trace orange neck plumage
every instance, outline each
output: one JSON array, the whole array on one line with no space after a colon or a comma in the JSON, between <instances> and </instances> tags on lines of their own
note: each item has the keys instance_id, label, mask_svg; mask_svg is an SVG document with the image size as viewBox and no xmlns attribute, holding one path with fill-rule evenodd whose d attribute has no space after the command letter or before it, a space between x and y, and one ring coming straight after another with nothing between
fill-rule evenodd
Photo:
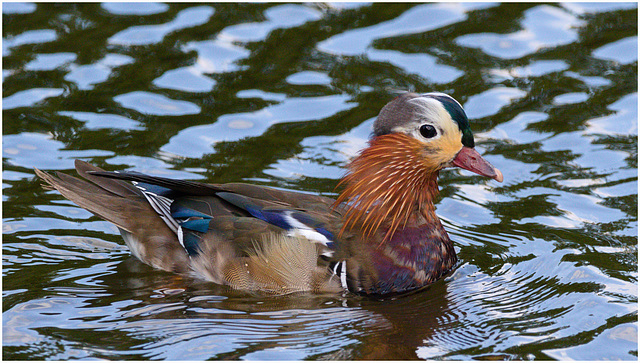
<instances>
[{"instance_id":1,"label":"orange neck plumage","mask_svg":"<svg viewBox=\"0 0 640 363\"><path fill-rule=\"evenodd\" d=\"M382 242L390 239L398 228L413 224L438 223L433 204L433 200L438 193L437 180L439 165L429 164L424 144L404 134L387 134L372 139L369 146L360 153L348 166L349 171L337 186L347 185L334 204L335 208L343 203L345 210L344 218L345 222L341 230L340 235L346 230L358 227L365 237L370 237L381 227L388 228Z\"/></svg>"}]
</instances>

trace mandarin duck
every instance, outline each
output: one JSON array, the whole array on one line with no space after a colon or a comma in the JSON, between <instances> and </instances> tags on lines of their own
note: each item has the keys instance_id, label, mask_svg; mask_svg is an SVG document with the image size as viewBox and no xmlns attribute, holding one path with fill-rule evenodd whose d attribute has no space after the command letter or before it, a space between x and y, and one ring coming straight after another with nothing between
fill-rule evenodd
<instances>
[{"instance_id":1,"label":"mandarin duck","mask_svg":"<svg viewBox=\"0 0 640 363\"><path fill-rule=\"evenodd\" d=\"M132 254L144 263L159 269L191 275L236 289L284 294L296 292L337 292L347 290L358 294L379 296L409 292L432 284L453 268L457 261L453 245L435 212L434 199L438 193L437 179L440 169L456 166L502 182L503 175L474 149L474 140L468 119L461 105L449 95L438 93L405 93L384 106L377 117L369 144L348 165L346 174L338 184L343 190L335 200L327 197L242 183L210 184L151 176L131 171L109 172L79 160L75 162L76 170L85 180L63 174L51 175L36 169L36 174L46 183L45 188L57 190L65 197L98 216L116 225Z\"/></svg>"}]
</instances>

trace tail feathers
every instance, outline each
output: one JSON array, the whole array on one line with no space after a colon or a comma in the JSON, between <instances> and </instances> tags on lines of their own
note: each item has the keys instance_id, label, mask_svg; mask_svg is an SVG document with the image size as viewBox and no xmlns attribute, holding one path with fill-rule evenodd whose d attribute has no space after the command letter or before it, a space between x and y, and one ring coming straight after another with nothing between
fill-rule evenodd
<instances>
[{"instance_id":1,"label":"tail feathers","mask_svg":"<svg viewBox=\"0 0 640 363\"><path fill-rule=\"evenodd\" d=\"M104 170L81 160L75 160L75 166L79 175L106 190L123 198L139 196L141 195L140 191L134 186L129 183L118 180L100 177L93 174L90 172L104 172Z\"/></svg>"},{"instance_id":2,"label":"tail feathers","mask_svg":"<svg viewBox=\"0 0 640 363\"><path fill-rule=\"evenodd\" d=\"M76 161L77 172L88 180L76 178L60 173L54 176L35 168L35 173L46 183L45 188L58 190L63 196L85 209L102 218L116 225L133 254L143 262L160 269L182 273L189 270L189 260L186 252L178 240L177 236L160 217L137 188L121 180L101 178L90 173L102 170L84 162Z\"/></svg>"},{"instance_id":3,"label":"tail feathers","mask_svg":"<svg viewBox=\"0 0 640 363\"><path fill-rule=\"evenodd\" d=\"M110 179L108 183L102 183L102 180L96 180L96 184L60 173L54 176L35 168L35 174L46 183L45 188L58 190L64 197L72 201L81 207L129 232L133 232L131 222L134 216L145 212L144 197L125 186L117 185ZM135 196L135 198L125 198L121 195L126 195Z\"/></svg>"},{"instance_id":4,"label":"tail feathers","mask_svg":"<svg viewBox=\"0 0 640 363\"><path fill-rule=\"evenodd\" d=\"M87 173L92 176L104 179L124 180L149 184L169 189L175 192L193 196L209 196L224 190L220 186L190 181L167 178L147 175L135 172L109 172L101 170L91 170Z\"/></svg>"}]
</instances>

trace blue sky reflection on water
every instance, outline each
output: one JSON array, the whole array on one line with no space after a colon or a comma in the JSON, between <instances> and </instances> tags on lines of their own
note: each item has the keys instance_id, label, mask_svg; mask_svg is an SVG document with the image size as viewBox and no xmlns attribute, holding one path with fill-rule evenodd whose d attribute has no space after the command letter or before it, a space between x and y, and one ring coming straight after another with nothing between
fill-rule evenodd
<instances>
[{"instance_id":1,"label":"blue sky reflection on water","mask_svg":"<svg viewBox=\"0 0 640 363\"><path fill-rule=\"evenodd\" d=\"M637 176L637 3L491 3L379 4L371 3L287 4L89 3L75 4L3 3L3 358L11 360L128 359L202 360L207 359L301 360L306 359L440 359L637 360ZM76 158L113 170L134 170L160 176L208 182L247 182L331 196L348 163L366 144L379 109L402 90L450 92L466 108L479 152L505 174L502 185L454 168L441 171L439 182L441 192L436 211L450 235L460 260L456 270L426 291L406 297L377 301L349 295L273 297L230 291L216 285L152 269L131 257L116 228L54 193L42 189L31 168L71 173Z\"/></svg>"}]
</instances>

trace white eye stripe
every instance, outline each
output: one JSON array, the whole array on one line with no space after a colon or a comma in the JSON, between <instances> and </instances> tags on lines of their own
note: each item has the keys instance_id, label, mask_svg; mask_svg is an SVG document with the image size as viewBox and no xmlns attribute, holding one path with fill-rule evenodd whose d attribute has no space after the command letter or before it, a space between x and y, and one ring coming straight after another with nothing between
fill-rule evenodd
<instances>
[{"instance_id":1,"label":"white eye stripe","mask_svg":"<svg viewBox=\"0 0 640 363\"><path fill-rule=\"evenodd\" d=\"M396 133L401 133L409 136L426 144L430 143L443 137L447 137L459 134L459 129L457 123L452 119L451 115L445 108L442 102L435 97L444 97L456 101L452 97L445 94L435 93L430 93L406 101L414 105L412 119L407 122L393 126L390 131ZM425 125L429 125L434 127L436 135L430 136L430 133L424 134L420 129Z\"/></svg>"},{"instance_id":2,"label":"white eye stripe","mask_svg":"<svg viewBox=\"0 0 640 363\"><path fill-rule=\"evenodd\" d=\"M453 101L461 107L459 108L463 108L459 101L456 100L456 99L449 95L444 93L438 92L429 92L431 93L427 93L421 94L421 96L428 97L444 97Z\"/></svg>"},{"instance_id":3,"label":"white eye stripe","mask_svg":"<svg viewBox=\"0 0 640 363\"><path fill-rule=\"evenodd\" d=\"M427 97L417 97L408 101L416 106L416 112L413 117L418 117L424 120L436 120L445 119L449 115L444 107L441 102L433 98Z\"/></svg>"}]
</instances>

